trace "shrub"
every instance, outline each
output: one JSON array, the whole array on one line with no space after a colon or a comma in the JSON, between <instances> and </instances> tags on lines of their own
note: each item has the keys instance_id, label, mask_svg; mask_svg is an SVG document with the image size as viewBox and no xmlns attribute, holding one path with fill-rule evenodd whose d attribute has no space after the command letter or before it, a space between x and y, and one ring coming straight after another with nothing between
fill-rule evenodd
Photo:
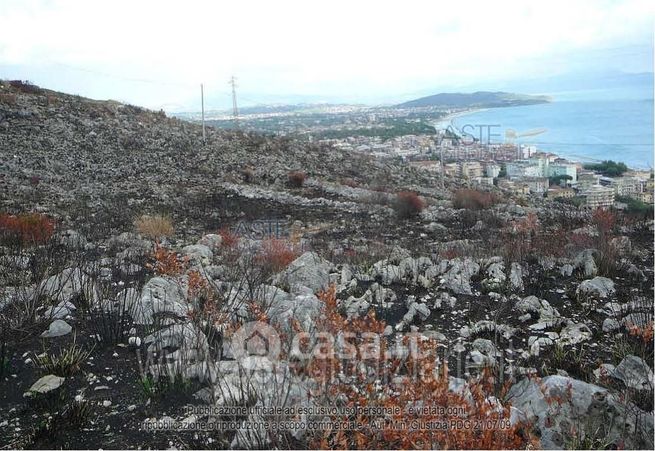
<instances>
[{"instance_id":1,"label":"shrub","mask_svg":"<svg viewBox=\"0 0 655 451\"><path fill-rule=\"evenodd\" d=\"M398 193L394 202L393 207L397 215L401 218L409 218L418 215L425 207L425 202L414 192L407 191Z\"/></svg>"},{"instance_id":2,"label":"shrub","mask_svg":"<svg viewBox=\"0 0 655 451\"><path fill-rule=\"evenodd\" d=\"M304 172L298 171L293 171L289 173L288 174L288 185L293 188L299 188L303 186L306 179L306 175Z\"/></svg>"},{"instance_id":3,"label":"shrub","mask_svg":"<svg viewBox=\"0 0 655 451\"><path fill-rule=\"evenodd\" d=\"M180 259L176 253L156 244L155 249L152 256L154 260L154 263L149 263L145 266L153 270L156 274L163 275L179 275L183 273L186 267L186 262L184 259Z\"/></svg>"},{"instance_id":4,"label":"shrub","mask_svg":"<svg viewBox=\"0 0 655 451\"><path fill-rule=\"evenodd\" d=\"M317 381L314 400L332 405L338 401L345 410L380 411L381 414L355 413L347 418L359 427L353 430L336 428L310 434L309 447L321 449L462 449L516 449L535 446L536 440L527 424L520 422L510 425L510 406L489 402L493 392L491 378L487 373L471 383L460 394L450 390L447 363L434 366L438 344L434 339L409 341L409 336L404 337L402 345L414 350L389 359L386 341L376 342L377 353L366 346L371 343L369 333L380 334L386 325L371 313L364 317L348 319L339 314L334 286L326 292L319 294L319 298L324 304L324 314L316 323L318 332L325 332L333 336L344 336L351 347L350 358L342 359L335 350L325 349L320 358L312 358L304 370ZM458 413L447 413L437 406L447 406L454 411L466 412L466 418L472 422L493 422L504 427L480 428L458 428L446 427L442 429L421 427L411 430L393 427L399 425L409 426L413 421L424 421L428 424L448 424L461 418ZM424 406L430 411L410 412L407 406ZM331 418L336 422L344 420L338 414Z\"/></svg>"},{"instance_id":5,"label":"shrub","mask_svg":"<svg viewBox=\"0 0 655 451\"><path fill-rule=\"evenodd\" d=\"M151 216L147 215L143 215L135 221L135 226L137 230L141 235L157 240L161 239L163 237L171 237L174 233L174 229L170 218L160 215L155 215Z\"/></svg>"},{"instance_id":6,"label":"shrub","mask_svg":"<svg viewBox=\"0 0 655 451\"><path fill-rule=\"evenodd\" d=\"M453 199L453 207L459 209L466 209L477 210L486 209L497 203L498 201L497 197L492 193L480 191L472 189L460 189L455 191Z\"/></svg>"},{"instance_id":7,"label":"shrub","mask_svg":"<svg viewBox=\"0 0 655 451\"><path fill-rule=\"evenodd\" d=\"M16 80L12 80L8 83L14 88L21 92L29 94L37 94L41 92L41 88L34 84L29 81Z\"/></svg>"},{"instance_id":8,"label":"shrub","mask_svg":"<svg viewBox=\"0 0 655 451\"><path fill-rule=\"evenodd\" d=\"M349 178L345 178L341 180L342 185L344 185L353 188L355 188L359 186L359 184L355 179Z\"/></svg>"},{"instance_id":9,"label":"shrub","mask_svg":"<svg viewBox=\"0 0 655 451\"><path fill-rule=\"evenodd\" d=\"M55 225L54 221L45 215L36 213L12 215L4 214L0 215L0 237L10 241L16 241L20 244L25 245L31 245L42 244L48 241L53 234Z\"/></svg>"},{"instance_id":10,"label":"shrub","mask_svg":"<svg viewBox=\"0 0 655 451\"><path fill-rule=\"evenodd\" d=\"M503 231L501 236L503 240L503 248L504 254L508 263L513 262L519 262L524 261L527 256L534 251L537 234L540 229L537 216L533 213L529 213L525 218L511 222Z\"/></svg>"},{"instance_id":11,"label":"shrub","mask_svg":"<svg viewBox=\"0 0 655 451\"><path fill-rule=\"evenodd\" d=\"M249 167L245 167L247 168L242 169L241 173L243 178L243 181L247 183L251 183L254 181L255 177L255 173L253 169Z\"/></svg>"},{"instance_id":12,"label":"shrub","mask_svg":"<svg viewBox=\"0 0 655 451\"><path fill-rule=\"evenodd\" d=\"M596 247L599 251L596 260L599 270L599 274L611 277L617 268L618 256L617 249L611 245L611 240L616 223L616 215L612 211L603 209L596 209L592 216L592 222L595 226L598 233Z\"/></svg>"},{"instance_id":13,"label":"shrub","mask_svg":"<svg viewBox=\"0 0 655 451\"><path fill-rule=\"evenodd\" d=\"M263 241L262 248L258 257L259 261L265 269L273 273L279 272L286 268L289 264L299 256L299 254L291 244L285 240L275 238L271 238Z\"/></svg>"},{"instance_id":14,"label":"shrub","mask_svg":"<svg viewBox=\"0 0 655 451\"><path fill-rule=\"evenodd\" d=\"M222 239L221 245L228 248L233 248L237 246L239 242L239 236L233 232L227 227L222 227L218 232Z\"/></svg>"},{"instance_id":15,"label":"shrub","mask_svg":"<svg viewBox=\"0 0 655 451\"><path fill-rule=\"evenodd\" d=\"M0 104L4 104L7 105L12 106L16 104L16 97L14 94L8 93L0 93Z\"/></svg>"}]
</instances>

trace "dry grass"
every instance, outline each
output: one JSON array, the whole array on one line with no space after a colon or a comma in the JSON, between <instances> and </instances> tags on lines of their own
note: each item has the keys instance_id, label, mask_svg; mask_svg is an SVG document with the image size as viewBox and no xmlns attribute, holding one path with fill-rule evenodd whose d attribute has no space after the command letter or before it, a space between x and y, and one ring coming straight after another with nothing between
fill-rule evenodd
<instances>
[{"instance_id":1,"label":"dry grass","mask_svg":"<svg viewBox=\"0 0 655 451\"><path fill-rule=\"evenodd\" d=\"M163 237L171 237L174 233L174 228L170 218L160 215L155 215L151 216L147 215L143 215L135 221L135 226L137 230L141 235L154 239L159 239Z\"/></svg>"}]
</instances>

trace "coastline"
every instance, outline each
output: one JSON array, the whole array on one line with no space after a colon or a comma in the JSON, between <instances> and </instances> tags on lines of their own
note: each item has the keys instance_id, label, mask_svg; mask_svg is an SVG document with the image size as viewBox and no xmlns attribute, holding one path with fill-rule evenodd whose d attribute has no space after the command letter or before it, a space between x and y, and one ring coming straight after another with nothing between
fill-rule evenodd
<instances>
[{"instance_id":1,"label":"coastline","mask_svg":"<svg viewBox=\"0 0 655 451\"><path fill-rule=\"evenodd\" d=\"M585 147L580 146L589 146L590 144L586 142L578 145L575 138L567 138L563 136L558 137L561 143L555 142L551 143L545 142L537 142L531 144L536 146L538 151L543 152L549 152L576 163L584 165L597 163L608 160L625 163L631 171L647 171L652 169L652 164L648 163L647 159L640 161L635 161L634 155L626 160L621 159L621 151L611 155L607 154L595 157L594 152L588 155ZM459 119L466 116L491 110L497 110L500 108L473 108L445 115L441 120L433 122L436 130L444 130L448 128L459 130L459 127L454 123ZM530 145L530 138L517 139L517 143ZM610 144L600 142L597 146L601 148L609 146ZM494 143L503 144L502 139L493 139ZM498 111L498 115L503 115L503 111ZM487 121L489 121L489 114L485 115ZM571 142L570 146L565 144Z\"/></svg>"}]
</instances>

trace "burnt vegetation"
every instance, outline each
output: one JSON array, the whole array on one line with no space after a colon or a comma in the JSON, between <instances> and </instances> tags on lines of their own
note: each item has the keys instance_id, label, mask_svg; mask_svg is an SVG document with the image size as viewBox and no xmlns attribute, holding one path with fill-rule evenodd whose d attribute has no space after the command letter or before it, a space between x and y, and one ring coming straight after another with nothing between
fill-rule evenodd
<instances>
[{"instance_id":1,"label":"burnt vegetation","mask_svg":"<svg viewBox=\"0 0 655 451\"><path fill-rule=\"evenodd\" d=\"M237 131L208 130L206 143L199 126L134 106L83 99L12 81L0 84L0 188L0 444L10 448L139 448L443 448L626 447L652 449L653 291L653 217L608 209L591 211L541 198L516 199L494 187L484 191L461 179L447 178L444 189L435 174L321 145ZM307 429L319 420L311 416L281 415L274 421L306 428L306 434L279 430L248 434L257 416L237 414L189 418L187 407L208 405L241 407L298 405L388 409L347 417L361 426L360 430ZM273 379L262 377L269 358L252 354L246 368L230 346L242 326L254 321L271 326L281 341ZM415 405L456 407L481 428L423 429L411 433L390 427L408 420L456 422L457 415L436 410L420 415L402 410ZM226 431L151 430L144 427L190 421L233 421L238 426ZM320 360L310 354L320 333L348 339L356 351L346 359L330 347ZM382 354L367 354L374 333ZM326 419L334 425L345 418L331 410ZM276 226L251 227L258 220ZM422 353L404 353L413 346Z\"/></svg>"}]
</instances>

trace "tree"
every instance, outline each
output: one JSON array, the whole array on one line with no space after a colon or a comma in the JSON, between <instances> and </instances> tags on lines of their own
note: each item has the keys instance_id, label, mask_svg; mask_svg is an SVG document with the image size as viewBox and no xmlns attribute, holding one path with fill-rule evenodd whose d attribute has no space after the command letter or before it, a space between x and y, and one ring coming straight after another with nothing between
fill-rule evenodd
<instances>
[{"instance_id":1,"label":"tree","mask_svg":"<svg viewBox=\"0 0 655 451\"><path fill-rule=\"evenodd\" d=\"M601 163L595 164L590 164L584 165L584 169L592 170L600 173L603 175L610 177L616 177L621 175L625 172L628 171L628 167L624 163L620 162L615 162L612 160L606 160Z\"/></svg>"},{"instance_id":2,"label":"tree","mask_svg":"<svg viewBox=\"0 0 655 451\"><path fill-rule=\"evenodd\" d=\"M564 180L568 181L573 179L570 175L562 174L561 175L557 175L555 176L549 177L549 184L550 186L557 185L561 185L561 181Z\"/></svg>"}]
</instances>

